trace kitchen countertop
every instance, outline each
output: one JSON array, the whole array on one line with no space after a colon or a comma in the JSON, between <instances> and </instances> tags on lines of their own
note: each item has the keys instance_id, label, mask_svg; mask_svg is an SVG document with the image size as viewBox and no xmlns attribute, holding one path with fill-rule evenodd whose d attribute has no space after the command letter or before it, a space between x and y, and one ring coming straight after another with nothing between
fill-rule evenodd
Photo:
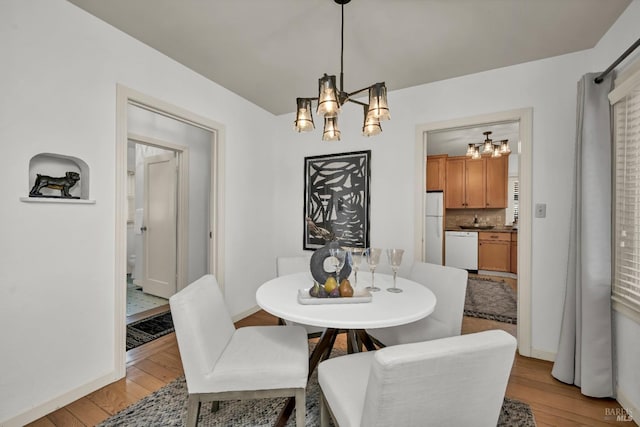
<instances>
[{"instance_id":1,"label":"kitchen countertop","mask_svg":"<svg viewBox=\"0 0 640 427\"><path fill-rule=\"evenodd\" d=\"M497 227L490 229L485 229L481 228L475 229L464 227L466 228L461 228L460 226L456 226L454 227L447 227L446 226L445 231L471 231L471 232L475 231L479 232L480 231L492 232L511 233L517 233L518 230L510 227Z\"/></svg>"}]
</instances>

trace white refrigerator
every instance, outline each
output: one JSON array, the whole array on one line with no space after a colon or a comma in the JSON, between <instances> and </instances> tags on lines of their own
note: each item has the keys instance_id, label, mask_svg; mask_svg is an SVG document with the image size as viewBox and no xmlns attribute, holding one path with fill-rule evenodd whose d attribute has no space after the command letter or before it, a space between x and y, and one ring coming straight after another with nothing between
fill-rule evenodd
<instances>
[{"instance_id":1,"label":"white refrigerator","mask_svg":"<svg viewBox=\"0 0 640 427\"><path fill-rule=\"evenodd\" d=\"M441 265L443 264L443 221L444 205L443 192L440 191L436 192L427 192L425 200L425 232L424 230L425 258L425 262Z\"/></svg>"}]
</instances>

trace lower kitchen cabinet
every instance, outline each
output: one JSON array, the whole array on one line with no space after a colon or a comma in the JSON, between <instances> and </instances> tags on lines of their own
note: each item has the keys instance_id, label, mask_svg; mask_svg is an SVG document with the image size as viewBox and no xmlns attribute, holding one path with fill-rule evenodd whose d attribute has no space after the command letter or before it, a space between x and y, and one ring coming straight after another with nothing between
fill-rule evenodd
<instances>
[{"instance_id":1,"label":"lower kitchen cabinet","mask_svg":"<svg viewBox=\"0 0 640 427\"><path fill-rule=\"evenodd\" d=\"M493 232L478 232L478 269L485 270L507 272L511 272L511 233Z\"/></svg>"}]
</instances>

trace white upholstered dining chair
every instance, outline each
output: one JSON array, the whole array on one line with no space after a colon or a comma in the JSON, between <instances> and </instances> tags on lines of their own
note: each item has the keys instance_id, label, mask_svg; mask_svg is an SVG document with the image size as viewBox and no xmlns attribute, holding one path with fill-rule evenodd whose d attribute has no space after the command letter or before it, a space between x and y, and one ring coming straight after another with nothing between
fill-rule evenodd
<instances>
[{"instance_id":1,"label":"white upholstered dining chair","mask_svg":"<svg viewBox=\"0 0 640 427\"><path fill-rule=\"evenodd\" d=\"M281 256L276 258L276 273L278 277L285 275L306 272L310 272L310 256ZM281 323L287 325L298 325L304 327L307 332L308 337L318 337L324 330L324 328L308 325L299 324L285 319L281 319Z\"/></svg>"},{"instance_id":2,"label":"white upholstered dining chair","mask_svg":"<svg viewBox=\"0 0 640 427\"><path fill-rule=\"evenodd\" d=\"M272 397L295 397L296 411L296 426L301 427L305 425L305 390L308 373L308 344L305 329L297 326L254 326L235 329L214 275L205 275L170 298L170 306L188 390L188 403L187 426L196 426L201 402Z\"/></svg>"},{"instance_id":3,"label":"white upholstered dining chair","mask_svg":"<svg viewBox=\"0 0 640 427\"><path fill-rule=\"evenodd\" d=\"M330 416L338 427L428 426L456 426L495 427L499 418L516 348L516 338L501 330L492 330L477 333L445 338L424 342L393 346L370 352L356 353L326 360L318 366L318 379L321 390L321 427L327 427Z\"/></svg>"},{"instance_id":4,"label":"white upholstered dining chair","mask_svg":"<svg viewBox=\"0 0 640 427\"><path fill-rule=\"evenodd\" d=\"M467 271L462 269L422 262L414 262L408 279L419 283L430 289L435 295L437 300L434 312L425 318L402 326L366 330L366 331L380 343L386 346L418 342L453 336L460 335L462 324L468 275Z\"/></svg>"}]
</instances>

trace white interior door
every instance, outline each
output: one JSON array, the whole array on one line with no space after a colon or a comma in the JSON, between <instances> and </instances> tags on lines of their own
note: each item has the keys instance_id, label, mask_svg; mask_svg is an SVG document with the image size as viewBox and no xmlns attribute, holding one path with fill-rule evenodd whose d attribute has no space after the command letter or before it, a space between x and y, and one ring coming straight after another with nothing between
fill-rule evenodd
<instances>
[{"instance_id":1,"label":"white interior door","mask_svg":"<svg viewBox=\"0 0 640 427\"><path fill-rule=\"evenodd\" d=\"M167 298L176 293L176 275L177 213L177 170L175 152L145 158L144 167L144 199L143 254L144 260L143 289L145 293Z\"/></svg>"}]
</instances>

